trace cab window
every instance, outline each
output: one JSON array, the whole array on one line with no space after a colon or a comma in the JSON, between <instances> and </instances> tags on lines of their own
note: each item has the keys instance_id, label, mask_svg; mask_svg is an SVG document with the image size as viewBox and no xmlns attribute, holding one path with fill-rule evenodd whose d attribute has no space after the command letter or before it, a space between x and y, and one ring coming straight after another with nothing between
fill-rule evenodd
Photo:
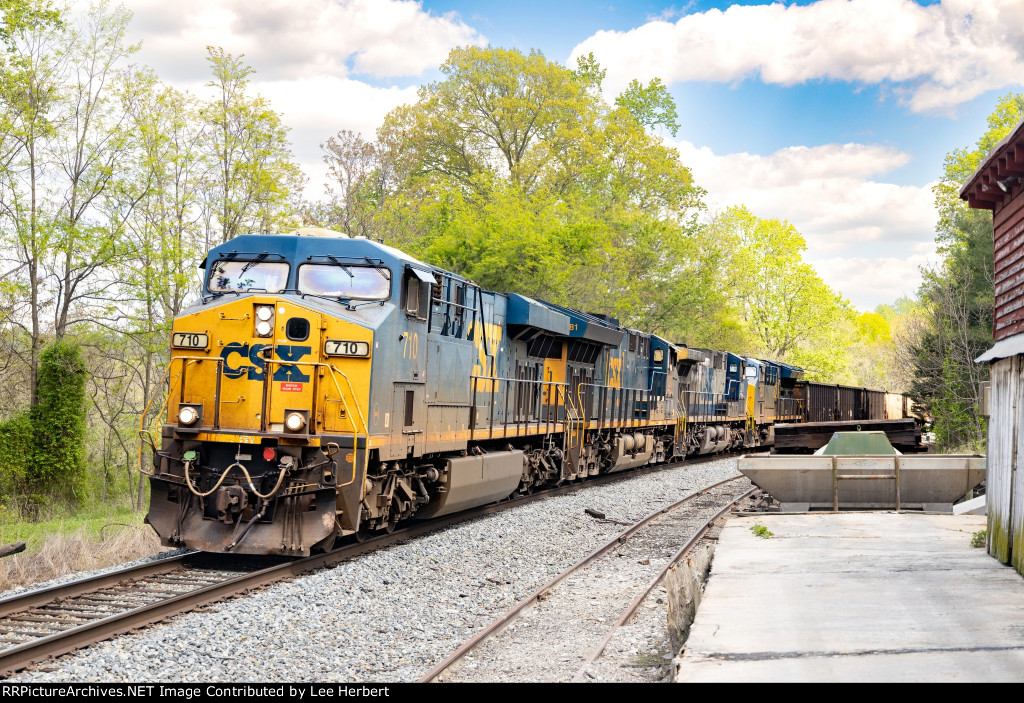
<instances>
[{"instance_id":1,"label":"cab window","mask_svg":"<svg viewBox=\"0 0 1024 703\"><path fill-rule=\"evenodd\" d=\"M207 285L209 292L230 292L263 291L270 293L278 293L286 287L289 271L289 264L281 262L218 260L212 267Z\"/></svg>"},{"instance_id":2,"label":"cab window","mask_svg":"<svg viewBox=\"0 0 1024 703\"><path fill-rule=\"evenodd\" d=\"M302 264L298 271L298 289L302 293L353 300L384 300L390 298L390 271L384 268L330 264Z\"/></svg>"}]
</instances>

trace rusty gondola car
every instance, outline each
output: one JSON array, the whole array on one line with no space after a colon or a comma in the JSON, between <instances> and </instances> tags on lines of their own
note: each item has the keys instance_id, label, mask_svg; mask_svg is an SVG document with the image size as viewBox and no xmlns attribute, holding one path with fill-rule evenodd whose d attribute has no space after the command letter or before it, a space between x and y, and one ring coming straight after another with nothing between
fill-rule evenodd
<instances>
[{"instance_id":1,"label":"rusty gondola car","mask_svg":"<svg viewBox=\"0 0 1024 703\"><path fill-rule=\"evenodd\" d=\"M551 485L688 456L772 444L775 423L805 421L818 413L884 413L884 397L877 392L806 383L799 368L715 350L694 349L621 325L615 320L516 295L485 291L471 281L365 239L319 230L283 235L242 235L210 251L204 263L202 297L173 321L167 412L159 443L143 432L155 451L148 519L164 545L216 552L299 555L330 547L338 538L394 528L400 520L443 515Z\"/></svg>"}]
</instances>

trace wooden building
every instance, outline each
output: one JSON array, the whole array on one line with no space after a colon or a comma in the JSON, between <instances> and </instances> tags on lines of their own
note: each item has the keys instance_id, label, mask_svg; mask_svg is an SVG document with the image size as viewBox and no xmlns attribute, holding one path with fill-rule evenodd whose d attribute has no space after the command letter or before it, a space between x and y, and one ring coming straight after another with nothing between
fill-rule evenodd
<instances>
[{"instance_id":1,"label":"wooden building","mask_svg":"<svg viewBox=\"0 0 1024 703\"><path fill-rule=\"evenodd\" d=\"M1017 571L1024 574L1024 413L1024 120L1008 136L997 145L961 189L960 195L972 208L987 209L993 211L994 275L994 346L975 361L990 364L989 416L986 489L988 520L988 553L1003 562L1012 564Z\"/></svg>"}]
</instances>

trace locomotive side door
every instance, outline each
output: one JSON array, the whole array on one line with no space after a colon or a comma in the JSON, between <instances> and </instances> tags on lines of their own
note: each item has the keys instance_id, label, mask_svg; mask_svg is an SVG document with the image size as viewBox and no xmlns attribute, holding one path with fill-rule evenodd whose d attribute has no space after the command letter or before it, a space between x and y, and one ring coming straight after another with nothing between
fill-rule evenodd
<instances>
[{"instance_id":1,"label":"locomotive side door","mask_svg":"<svg viewBox=\"0 0 1024 703\"><path fill-rule=\"evenodd\" d=\"M427 335L432 289L437 283L433 273L407 265L402 282L402 310L404 314L399 317L399 334L390 418L390 450L387 454L394 458L411 454L415 456L423 454L425 442L426 412L425 402Z\"/></svg>"},{"instance_id":2,"label":"locomotive side door","mask_svg":"<svg viewBox=\"0 0 1024 703\"><path fill-rule=\"evenodd\" d=\"M390 435L391 433L392 456L396 458L399 452L402 456L421 455L425 441L424 430L426 410L424 394L425 384L395 383L393 387L393 396Z\"/></svg>"}]
</instances>

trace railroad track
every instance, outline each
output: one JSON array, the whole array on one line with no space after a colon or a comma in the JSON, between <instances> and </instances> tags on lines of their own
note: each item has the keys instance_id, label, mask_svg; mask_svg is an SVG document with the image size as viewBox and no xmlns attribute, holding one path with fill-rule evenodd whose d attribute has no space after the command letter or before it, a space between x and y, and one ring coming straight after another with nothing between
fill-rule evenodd
<instances>
[{"instance_id":1,"label":"railroad track","mask_svg":"<svg viewBox=\"0 0 1024 703\"><path fill-rule=\"evenodd\" d=\"M621 626L627 623L673 565L683 559L716 522L736 504L758 492L742 476L720 482L690 494L670 506L654 511L536 590L427 672L418 682L496 680L498 667L507 673L516 670L514 678L520 681L584 681L595 677L588 670L598 660ZM685 543L664 560L665 545L678 546L682 507L695 508L703 498L703 516L685 538ZM647 579L622 585L621 564L627 564ZM546 612L531 618L532 609L540 603ZM473 670L481 661L486 671ZM552 639L551 631L563 634ZM634 563L650 568L635 569Z\"/></svg>"},{"instance_id":2,"label":"railroad track","mask_svg":"<svg viewBox=\"0 0 1024 703\"><path fill-rule=\"evenodd\" d=\"M423 523L413 523L390 534L381 534L365 542L347 544L329 552L299 559L242 557L189 553L47 588L25 592L0 600L0 676L5 676L29 666L233 596L320 569L444 527L529 502L545 499L584 487L618 481L646 473L661 471L721 459L723 454L593 478Z\"/></svg>"}]
</instances>

